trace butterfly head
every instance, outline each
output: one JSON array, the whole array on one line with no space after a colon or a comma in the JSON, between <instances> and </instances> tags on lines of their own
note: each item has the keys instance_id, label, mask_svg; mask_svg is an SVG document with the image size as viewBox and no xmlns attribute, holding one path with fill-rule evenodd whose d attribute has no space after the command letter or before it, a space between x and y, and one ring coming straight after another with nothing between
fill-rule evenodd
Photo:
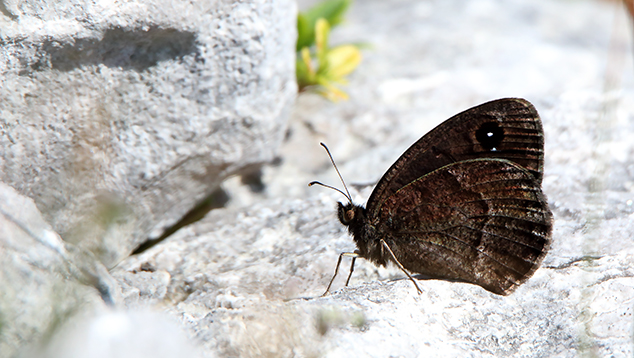
<instances>
[{"instance_id":1,"label":"butterfly head","mask_svg":"<svg viewBox=\"0 0 634 358\"><path fill-rule=\"evenodd\" d=\"M347 225L351 225L349 224L360 216L357 213L357 206L349 202L345 205L338 201L337 206L337 215L342 224Z\"/></svg>"},{"instance_id":2,"label":"butterfly head","mask_svg":"<svg viewBox=\"0 0 634 358\"><path fill-rule=\"evenodd\" d=\"M341 223L346 226L354 226L354 223L362 221L365 216L364 208L351 202L346 203L345 205L339 201L337 204L337 209L338 217Z\"/></svg>"}]
</instances>

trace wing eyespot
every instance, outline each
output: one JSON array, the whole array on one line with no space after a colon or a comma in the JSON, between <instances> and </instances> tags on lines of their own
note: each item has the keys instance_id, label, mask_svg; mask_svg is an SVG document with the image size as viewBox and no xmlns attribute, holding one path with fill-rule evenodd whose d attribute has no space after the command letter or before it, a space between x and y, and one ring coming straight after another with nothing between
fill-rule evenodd
<instances>
[{"instance_id":1,"label":"wing eyespot","mask_svg":"<svg viewBox=\"0 0 634 358\"><path fill-rule=\"evenodd\" d=\"M497 149L502 142L505 136L504 131L497 122L484 122L480 127L475 134L476 139L479 143L485 150L492 151L497 151Z\"/></svg>"}]
</instances>

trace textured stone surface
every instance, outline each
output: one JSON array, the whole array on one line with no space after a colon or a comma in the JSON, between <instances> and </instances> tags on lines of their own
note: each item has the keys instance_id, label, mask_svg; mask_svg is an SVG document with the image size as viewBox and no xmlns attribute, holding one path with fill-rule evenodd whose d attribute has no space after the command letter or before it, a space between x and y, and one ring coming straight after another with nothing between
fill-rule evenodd
<instances>
[{"instance_id":1,"label":"textured stone surface","mask_svg":"<svg viewBox=\"0 0 634 358\"><path fill-rule=\"evenodd\" d=\"M213 190L227 176L271 160L282 138L287 116L296 92L294 78L295 4L292 0L216 1L175 1L89 2L67 0L63 1L2 1L0 7L0 179L34 200L45 218L64 239L91 250L107 265L112 266L144 241L158 236Z\"/></svg>"},{"instance_id":2,"label":"textured stone surface","mask_svg":"<svg viewBox=\"0 0 634 358\"><path fill-rule=\"evenodd\" d=\"M60 238L43 219L32 200L21 195L7 185L0 183L0 348L1 357L11 357L25 349L36 347L56 331L64 321L80 311L103 308L105 302L117 305L120 295L120 289L107 272L105 268L88 253L64 243Z\"/></svg>"},{"instance_id":3,"label":"textured stone surface","mask_svg":"<svg viewBox=\"0 0 634 358\"><path fill-rule=\"evenodd\" d=\"M77 317L62 328L54 338L50 344L34 353L32 358L115 358L177 358L181 357L196 358L200 357L200 351L187 337L182 328L173 317L169 317L164 313L153 312L148 310L134 311L107 310L94 314L85 314Z\"/></svg>"},{"instance_id":4,"label":"textured stone surface","mask_svg":"<svg viewBox=\"0 0 634 358\"><path fill-rule=\"evenodd\" d=\"M355 356L452 357L563 357L596 356L632 357L634 262L634 91L631 27L617 3L590 1L458 1L356 1L345 24L332 35L332 41L368 41L372 46L348 88L352 100L334 105L315 96L300 96L278 166L263 169L266 190L255 196L233 179L223 184L232 197L230 208L214 211L202 221L180 231L165 242L121 263L111 274L121 283L125 305L131 308L151 306L177 317L193 338L202 344L205 357ZM354 250L354 244L335 219L334 203L344 197L323 188L306 188L307 181L318 180L339 186L339 182L318 141L328 143L357 202L364 202L377 179L409 145L440 122L459 111L491 99L510 96L523 97L534 103L543 119L546 136L546 159L544 187L555 216L554 244L541 269L512 295L502 298L473 285L435 280L420 280L421 296L396 268L380 269L359 259L349 288L343 288L344 274L335 282L333 295L319 298L332 274L339 252Z\"/></svg>"},{"instance_id":5,"label":"textured stone surface","mask_svg":"<svg viewBox=\"0 0 634 358\"><path fill-rule=\"evenodd\" d=\"M332 274L339 252L352 250L353 244L336 219L332 205L337 196L324 195L310 200L281 200L259 204L245 210L217 210L200 222L180 231L166 242L122 263L112 274L122 283L124 300L129 307L166 306L166 311L180 318L195 339L201 341L206 352L223 356L261 356L324 355L333 357L362 356L505 356L576 356L581 352L595 351L600 356L631 354L632 298L634 292L633 247L601 253L601 258L588 257L582 246L566 247L563 224L557 223L556 244L540 270L509 297L498 296L474 285L436 280L418 281L424 293L418 296L414 287L397 268L377 268L364 260L358 261L350 286L324 298L319 298ZM335 289L342 289L349 261L345 261L342 271L335 283ZM630 209L617 215L623 219L633 215ZM626 242L631 237L613 237L605 239Z\"/></svg>"},{"instance_id":6,"label":"textured stone surface","mask_svg":"<svg viewBox=\"0 0 634 358\"><path fill-rule=\"evenodd\" d=\"M234 179L224 184L233 199L229 209L219 210L143 254L126 260L112 273L123 285L124 301L131 307L157 304L180 319L193 337L203 343L207 354L226 356L360 356L379 357L550 356L573 357L584 355L627 357L632 356L632 306L634 254L632 218L634 214L634 97L631 60L631 28L616 4L590 1L565 2L477 1L470 2L365 1L354 4L347 23L332 35L332 41L369 41L372 45L348 89L352 100L334 105L314 96L300 96L278 166L263 169L266 191L254 197ZM473 285L434 280L419 281L424 294L420 295L396 268L380 269L359 260L349 288L342 289L345 273L335 281L335 294L319 299L332 273L339 252L354 250L354 244L335 219L334 202L344 197L323 188L306 188L311 179L339 186L338 179L318 141L328 143L358 203L367 199L376 180L408 146L441 121L466 108L498 97L521 96L534 103L543 119L546 136L546 159L544 189L555 215L553 245L540 270L513 294L502 298ZM313 299L284 301L293 297L309 297Z\"/></svg>"}]
</instances>

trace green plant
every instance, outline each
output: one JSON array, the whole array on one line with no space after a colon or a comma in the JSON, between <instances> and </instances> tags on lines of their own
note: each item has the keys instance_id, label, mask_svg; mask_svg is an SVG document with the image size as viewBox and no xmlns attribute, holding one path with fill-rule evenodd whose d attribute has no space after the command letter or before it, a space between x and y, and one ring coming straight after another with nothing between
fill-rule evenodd
<instances>
[{"instance_id":1,"label":"green plant","mask_svg":"<svg viewBox=\"0 0 634 358\"><path fill-rule=\"evenodd\" d=\"M330 48L328 42L331 28L342 22L343 15L350 5L352 0L328 0L320 3L306 12L298 14L298 30L296 72L297 80L300 92L310 89L314 90L330 100L335 101L348 98L347 94L338 88L335 84L345 85L348 81L344 78L357 67L361 60L361 53L357 46L349 44Z\"/></svg>"}]
</instances>

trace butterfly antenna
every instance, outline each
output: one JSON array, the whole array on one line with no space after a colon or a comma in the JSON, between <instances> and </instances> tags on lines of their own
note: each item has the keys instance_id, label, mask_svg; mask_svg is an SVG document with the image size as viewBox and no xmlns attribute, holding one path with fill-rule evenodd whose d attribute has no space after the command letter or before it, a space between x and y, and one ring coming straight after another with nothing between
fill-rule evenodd
<instances>
[{"instance_id":1,"label":"butterfly antenna","mask_svg":"<svg viewBox=\"0 0 634 358\"><path fill-rule=\"evenodd\" d=\"M343 195L348 199L351 204L352 202L351 196L347 187L339 171L329 150L327 146L322 142L320 142L320 145L325 148L326 151L344 187L346 192L345 193L341 190L336 188L329 185L327 185L317 181L314 181L308 184L310 186L317 184L337 191L341 193Z\"/></svg>"},{"instance_id":2,"label":"butterfly antenna","mask_svg":"<svg viewBox=\"0 0 634 358\"><path fill-rule=\"evenodd\" d=\"M317 181L313 181L308 184L308 186L317 185L318 185L335 190L336 191L337 191L343 195L349 200L351 199L344 193L344 192L339 189L334 187Z\"/></svg>"}]
</instances>

